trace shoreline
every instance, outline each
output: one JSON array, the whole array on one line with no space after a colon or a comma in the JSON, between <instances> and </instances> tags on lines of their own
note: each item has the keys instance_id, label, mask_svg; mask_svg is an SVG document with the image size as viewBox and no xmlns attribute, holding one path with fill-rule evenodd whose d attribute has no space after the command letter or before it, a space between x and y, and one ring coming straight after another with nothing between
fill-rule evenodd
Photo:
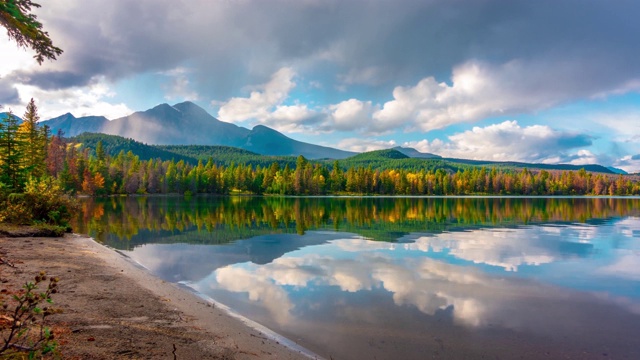
<instances>
[{"instance_id":1,"label":"shoreline","mask_svg":"<svg viewBox=\"0 0 640 360\"><path fill-rule=\"evenodd\" d=\"M50 317L48 322L56 334L62 359L121 359L298 359L321 358L294 342L234 313L227 308L202 296L186 285L170 283L154 276L140 264L118 251L103 245L84 235L68 234L61 238L40 238L36 237L16 238L0 237L0 250L4 259L8 259L15 267L0 265L0 278L8 281L2 285L11 291L19 288L41 270L60 278L60 293L54 295L54 305L64 312Z\"/></svg>"},{"instance_id":2,"label":"shoreline","mask_svg":"<svg viewBox=\"0 0 640 360\"><path fill-rule=\"evenodd\" d=\"M229 318L240 322L251 330L259 332L265 337L281 345L298 354L302 355L304 359L311 359L322 360L323 358L288 338L236 312L230 307L217 301L210 297L199 292L185 283L172 283L161 279L152 274L149 269L139 262L133 259L121 251L99 243L94 239L89 237L94 243L113 251L123 258L131 264L148 275L160 281L164 284L168 284L174 286L179 290L195 296L198 299L189 299L191 301L199 299L204 301L209 305L224 312ZM84 235L78 234L73 235L84 237Z\"/></svg>"}]
</instances>

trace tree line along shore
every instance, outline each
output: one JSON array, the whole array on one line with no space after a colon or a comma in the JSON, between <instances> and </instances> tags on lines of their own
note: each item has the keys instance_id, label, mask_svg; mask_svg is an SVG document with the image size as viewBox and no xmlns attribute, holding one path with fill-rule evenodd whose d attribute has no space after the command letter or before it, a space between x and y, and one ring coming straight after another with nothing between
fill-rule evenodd
<instances>
[{"instance_id":1,"label":"tree line along shore","mask_svg":"<svg viewBox=\"0 0 640 360\"><path fill-rule=\"evenodd\" d=\"M336 194L397 195L640 195L640 184L638 177L589 172L582 169L578 171L561 170L491 168L471 165L453 172L450 168L395 168L375 169L371 166L342 166L339 161L330 162L314 162L299 156L293 166L275 161L264 166L241 163L221 164L211 157L195 164L182 160L142 159L131 151L109 155L100 140L92 149L64 137L62 133L52 135L46 126L38 126L37 107L32 99L21 121L10 113L0 123L0 201L4 208L0 213L0 221L29 223L35 221L56 224L66 224L74 207L73 200L66 195L163 194L169 193L192 194L202 193L217 194L332 195Z\"/></svg>"}]
</instances>

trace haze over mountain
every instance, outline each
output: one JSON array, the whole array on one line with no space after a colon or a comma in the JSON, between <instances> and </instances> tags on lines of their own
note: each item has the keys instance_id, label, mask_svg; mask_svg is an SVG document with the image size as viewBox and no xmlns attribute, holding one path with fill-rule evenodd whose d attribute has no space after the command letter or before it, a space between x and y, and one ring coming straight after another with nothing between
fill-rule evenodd
<instances>
[{"instance_id":1,"label":"haze over mountain","mask_svg":"<svg viewBox=\"0 0 640 360\"><path fill-rule=\"evenodd\" d=\"M302 142L290 138L266 126L258 125L251 130L216 119L196 104L187 101L173 105L161 104L149 110L136 112L130 115L109 121L104 117L93 116L77 118L68 113L41 123L50 127L53 133L61 130L69 137L76 136L85 132L102 133L121 136L154 145L221 145L238 147L265 155L302 155L310 159L324 158L343 159L356 153Z\"/></svg>"},{"instance_id":2,"label":"haze over mountain","mask_svg":"<svg viewBox=\"0 0 640 360\"><path fill-rule=\"evenodd\" d=\"M392 149L396 150L405 155L412 158L426 158L424 159L433 158L441 158L441 156L435 154L429 153L424 153L412 148L397 146Z\"/></svg>"}]
</instances>

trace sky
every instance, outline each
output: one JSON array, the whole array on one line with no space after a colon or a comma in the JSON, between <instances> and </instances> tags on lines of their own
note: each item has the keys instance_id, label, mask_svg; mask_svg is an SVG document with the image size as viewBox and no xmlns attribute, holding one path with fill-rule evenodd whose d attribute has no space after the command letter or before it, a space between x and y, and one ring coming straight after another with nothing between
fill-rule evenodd
<instances>
[{"instance_id":1,"label":"sky","mask_svg":"<svg viewBox=\"0 0 640 360\"><path fill-rule=\"evenodd\" d=\"M640 24L640 2L633 0L326 0L111 0L40 0L42 7L35 12L54 42L65 51L57 60L37 65L31 51L19 49L0 30L0 104L20 115L29 99L35 98L42 120L70 112L76 116L101 115L114 119L164 103L194 102L219 119L249 128L262 123L295 139L352 151L364 151L403 146L448 157L491 160L582 164L597 163L633 172L640 171Z\"/></svg>"}]
</instances>

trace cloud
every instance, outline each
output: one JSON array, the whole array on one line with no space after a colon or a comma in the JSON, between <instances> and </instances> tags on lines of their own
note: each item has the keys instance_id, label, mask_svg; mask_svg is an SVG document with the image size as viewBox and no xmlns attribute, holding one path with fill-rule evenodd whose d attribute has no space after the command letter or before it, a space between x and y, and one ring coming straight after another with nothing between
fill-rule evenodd
<instances>
[{"instance_id":1,"label":"cloud","mask_svg":"<svg viewBox=\"0 0 640 360\"><path fill-rule=\"evenodd\" d=\"M580 164L595 159L594 155L588 151L582 150L572 153L573 150L592 145L592 138L587 135L557 131L547 126L537 125L522 127L515 121L506 121L498 124L489 125L485 127L475 127L471 130L449 136L447 142L436 139L430 142L426 140L405 143L404 146L413 147L420 151L434 153L446 157L499 161L545 162L554 163L563 162Z\"/></svg>"},{"instance_id":2,"label":"cloud","mask_svg":"<svg viewBox=\"0 0 640 360\"><path fill-rule=\"evenodd\" d=\"M541 243L538 237L525 230L517 229L510 230L501 230L447 233L436 236L417 236L413 235L406 238L415 242L406 245L407 248L414 250L441 252L446 250L448 254L464 260L501 267L508 271L517 271L520 265L537 265L555 262L560 256L555 248L549 246L545 243ZM514 242L514 238L522 241ZM543 230L536 227L537 231Z\"/></svg>"},{"instance_id":3,"label":"cloud","mask_svg":"<svg viewBox=\"0 0 640 360\"><path fill-rule=\"evenodd\" d=\"M363 125L369 123L374 109L374 107L370 101L362 101L351 98L353 99L346 100L334 105L328 105L328 111L330 112L329 121L324 126L329 129L333 129L337 130L346 131L354 130L363 128Z\"/></svg>"},{"instance_id":4,"label":"cloud","mask_svg":"<svg viewBox=\"0 0 640 360\"><path fill-rule=\"evenodd\" d=\"M269 82L258 86L254 86L249 97L235 97L221 104L218 113L220 120L229 122L242 123L246 122L267 125L281 131L294 132L304 130L306 124L318 122L318 113L301 104L287 105L282 104L288 99L290 91L297 86L293 78L297 75L292 68L284 67L273 74Z\"/></svg>"},{"instance_id":5,"label":"cloud","mask_svg":"<svg viewBox=\"0 0 640 360\"><path fill-rule=\"evenodd\" d=\"M454 68L451 77L451 85L443 82L437 82L434 77L424 78L412 87L397 86L393 91L393 100L386 102L373 116L374 121L370 130L379 133L397 129L429 131L444 128L455 123L473 122L490 117L536 112L578 98L584 98L595 96L595 91L577 80L581 75L577 72L579 68L561 64L551 69L544 64L533 61L514 60L498 65L474 60L470 60ZM549 77L549 72L553 74L553 81L544 79ZM610 88L601 91L614 91Z\"/></svg>"},{"instance_id":6,"label":"cloud","mask_svg":"<svg viewBox=\"0 0 640 360\"><path fill-rule=\"evenodd\" d=\"M131 114L133 112L128 106L123 103L112 104L109 100L116 95L111 90L108 83L103 79L98 79L96 82L88 86L74 88L54 90L43 90L34 86L22 85L16 85L20 95L20 103L25 104L31 98L35 99L41 119L48 119L72 111L74 115L78 117L91 115L104 116L110 119L114 119L120 117ZM24 105L16 104L22 108Z\"/></svg>"},{"instance_id":7,"label":"cloud","mask_svg":"<svg viewBox=\"0 0 640 360\"><path fill-rule=\"evenodd\" d=\"M612 165L613 166L621 169L629 173L636 173L640 172L640 153L635 155L627 155L615 160Z\"/></svg>"},{"instance_id":8,"label":"cloud","mask_svg":"<svg viewBox=\"0 0 640 360\"><path fill-rule=\"evenodd\" d=\"M582 292L574 292L553 287L518 277L497 275L464 264L452 264L426 256L406 256L414 251L442 252L444 256L500 267L515 272L519 266L547 264L592 251L591 243L571 243L570 247L561 239L582 238L583 226L569 226L553 230L554 240L542 235L549 230L543 226L532 233L529 229L481 230L433 235L410 234L401 239L402 243L390 244L351 238L336 239L311 251L295 251L264 265L242 264L230 265L216 270L211 277L216 280L210 287L245 294L260 307L264 307L278 323L294 327L308 320L305 310L308 302L322 292L323 287L338 287L343 293L374 292L378 294L390 294L394 304L400 307L411 307L431 316L441 311L450 312L454 322L467 327L478 327L490 324L512 329L526 329L541 333L548 331L550 322L558 325L567 320L557 314L566 314L567 309L575 306L574 298L588 301L590 307L600 302ZM555 304L554 311L545 315L543 321L538 321L541 314L521 309L548 308L551 303ZM339 314L349 302L337 301L332 306L332 314ZM617 266L613 268L593 269L598 274L619 271ZM637 272L627 272L630 278L637 278ZM203 288L209 280L199 282L198 289ZM334 298L342 299L345 294L337 294ZM336 258L336 250L343 254ZM581 313L569 312L580 317ZM395 308L390 311L401 311Z\"/></svg>"},{"instance_id":9,"label":"cloud","mask_svg":"<svg viewBox=\"0 0 640 360\"><path fill-rule=\"evenodd\" d=\"M634 143L639 142L640 138L640 110L636 108L627 108L616 111L598 112L591 113L585 116L588 120L600 128L600 132L608 132L614 134L617 138L616 140L627 143Z\"/></svg>"},{"instance_id":10,"label":"cloud","mask_svg":"<svg viewBox=\"0 0 640 360\"><path fill-rule=\"evenodd\" d=\"M291 318L291 312L293 305L286 292L283 288L266 277L262 276L257 276L252 269L247 269L229 266L216 270L215 275L216 284L214 285L233 292L246 292L251 301L262 303L279 323L287 323Z\"/></svg>"},{"instance_id":11,"label":"cloud","mask_svg":"<svg viewBox=\"0 0 640 360\"><path fill-rule=\"evenodd\" d=\"M285 290L287 286L299 287L316 286L338 286L342 291L352 293L381 287L393 294L393 300L396 305L410 305L429 315L434 315L436 311L453 306L455 320L465 325L478 326L485 322L481 316L485 306L467 295L465 289L483 285L486 280L475 272L430 259L412 259L400 262L389 258L373 254L361 254L352 259L341 259L315 254L280 258L266 265L240 264L227 266L216 270L213 275L214 282L211 287L241 293L246 293L250 300L258 302L265 307L277 322L283 324L291 321L295 312L295 305ZM348 242L352 240L340 240L337 242ZM197 286L202 289L203 284Z\"/></svg>"},{"instance_id":12,"label":"cloud","mask_svg":"<svg viewBox=\"0 0 640 360\"><path fill-rule=\"evenodd\" d=\"M404 2L403 7L391 2L366 3L334 0L323 1L231 2L190 1L180 3L180 12L175 12L175 2L167 0L143 0L132 4L123 0L95 3L77 0L48 4L37 11L56 44L66 51L59 60L27 71L33 85L42 84L52 89L89 84L96 75L113 82L140 74L154 73L188 65L194 68L193 90L209 99L227 98L247 83L259 83L284 66L297 67L311 73L326 65L333 69L331 76L339 85L374 85L387 93L395 85L412 83L433 76L437 83L448 77L454 67L476 59L480 62L492 61L498 74L509 74L510 62L517 61L512 73L516 88L525 83L535 99L542 91L560 94L558 101L602 94L633 91L639 87L640 67L634 59L640 57L635 35L640 32L640 26L633 15L638 13L640 5L633 2L602 3L571 0L560 3L548 0L532 2L524 0L511 1L506 7L500 0L451 2L445 0ZM508 81L498 81L499 85L512 86Z\"/></svg>"},{"instance_id":13,"label":"cloud","mask_svg":"<svg viewBox=\"0 0 640 360\"><path fill-rule=\"evenodd\" d=\"M70 71L43 71L37 72L17 71L11 74L11 79L17 83L36 87L42 90L60 90L75 87L89 85L94 81L93 77L88 78L81 74Z\"/></svg>"},{"instance_id":14,"label":"cloud","mask_svg":"<svg viewBox=\"0 0 640 360\"><path fill-rule=\"evenodd\" d=\"M0 105L5 106L8 104L16 104L20 102L20 97L17 89L14 87L12 82L2 78L0 78Z\"/></svg>"},{"instance_id":15,"label":"cloud","mask_svg":"<svg viewBox=\"0 0 640 360\"><path fill-rule=\"evenodd\" d=\"M295 73L293 69L285 67L274 73L268 83L258 86L256 90L252 91L248 98L234 97L221 106L218 113L220 119L224 121L233 122L242 122L255 119L261 122L267 121L274 108L282 104L287 98L291 90L296 86L293 80Z\"/></svg>"},{"instance_id":16,"label":"cloud","mask_svg":"<svg viewBox=\"0 0 640 360\"><path fill-rule=\"evenodd\" d=\"M6 31L0 31L0 54L4 54L1 62L0 60L0 77L4 77L9 74L17 70L28 68L32 69L37 67L37 62L33 59L33 55L22 48L20 48L12 41L7 37Z\"/></svg>"},{"instance_id":17,"label":"cloud","mask_svg":"<svg viewBox=\"0 0 640 360\"><path fill-rule=\"evenodd\" d=\"M381 140L376 140L361 138L347 138L339 141L336 147L342 149L355 152L365 152L377 150L386 149L397 145L394 140L387 141Z\"/></svg>"},{"instance_id":18,"label":"cloud","mask_svg":"<svg viewBox=\"0 0 640 360\"><path fill-rule=\"evenodd\" d=\"M379 85L389 80L389 75L385 72L383 68L374 66L368 66L370 67L358 68L353 68L349 70L346 74L339 74L338 79L342 84L349 85L370 85L374 86Z\"/></svg>"},{"instance_id":19,"label":"cloud","mask_svg":"<svg viewBox=\"0 0 640 360\"><path fill-rule=\"evenodd\" d=\"M192 71L192 70L182 67L178 67L168 71L160 72L160 74L167 76L170 80L168 83L164 84L165 95L165 99L172 101L195 101L199 99L198 93L191 89L191 83L188 76Z\"/></svg>"}]
</instances>

